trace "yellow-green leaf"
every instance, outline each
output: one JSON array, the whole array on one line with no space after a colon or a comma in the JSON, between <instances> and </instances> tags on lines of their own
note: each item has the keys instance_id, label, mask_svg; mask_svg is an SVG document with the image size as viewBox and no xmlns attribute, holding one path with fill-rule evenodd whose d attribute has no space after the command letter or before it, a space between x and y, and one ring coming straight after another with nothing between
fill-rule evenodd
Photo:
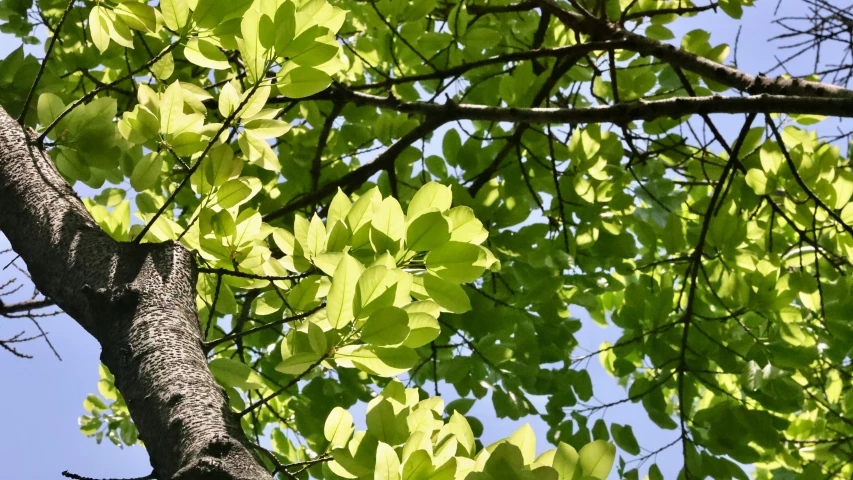
<instances>
[{"instance_id":1,"label":"yellow-green leaf","mask_svg":"<svg viewBox=\"0 0 853 480\"><path fill-rule=\"evenodd\" d=\"M189 5L186 0L161 0L160 7L163 17L164 22L168 28L174 31L180 31L187 23L190 14Z\"/></svg>"},{"instance_id":2,"label":"yellow-green leaf","mask_svg":"<svg viewBox=\"0 0 853 480\"><path fill-rule=\"evenodd\" d=\"M163 164L163 159L159 152L153 152L141 158L134 168L130 178L130 183L133 188L138 191L143 191L153 187L156 183L160 175Z\"/></svg>"},{"instance_id":3,"label":"yellow-green leaf","mask_svg":"<svg viewBox=\"0 0 853 480\"><path fill-rule=\"evenodd\" d=\"M201 38L193 38L188 40L184 50L184 54L188 61L196 65L207 68L216 69L228 69L230 66L224 53L208 40Z\"/></svg>"},{"instance_id":4,"label":"yellow-green leaf","mask_svg":"<svg viewBox=\"0 0 853 480\"><path fill-rule=\"evenodd\" d=\"M345 446L351 437L354 430L353 419L352 415L341 407L335 407L327 418L324 427L324 437L329 441L332 448Z\"/></svg>"},{"instance_id":5,"label":"yellow-green leaf","mask_svg":"<svg viewBox=\"0 0 853 480\"><path fill-rule=\"evenodd\" d=\"M226 358L215 358L209 365L211 371L216 379L228 386L249 390L257 389L263 387L263 382L259 375L252 370L249 366L242 362Z\"/></svg>"},{"instance_id":6,"label":"yellow-green leaf","mask_svg":"<svg viewBox=\"0 0 853 480\"><path fill-rule=\"evenodd\" d=\"M331 77L326 73L320 70L309 67L297 67L283 75L278 84L278 88L282 95L291 98L303 98L325 90L331 83Z\"/></svg>"},{"instance_id":7,"label":"yellow-green leaf","mask_svg":"<svg viewBox=\"0 0 853 480\"><path fill-rule=\"evenodd\" d=\"M344 254L335 271L327 298L327 304L326 309L329 322L334 328L339 329L347 325L354 319L353 310L353 302L358 280L364 269L363 265L348 254Z\"/></svg>"}]
</instances>

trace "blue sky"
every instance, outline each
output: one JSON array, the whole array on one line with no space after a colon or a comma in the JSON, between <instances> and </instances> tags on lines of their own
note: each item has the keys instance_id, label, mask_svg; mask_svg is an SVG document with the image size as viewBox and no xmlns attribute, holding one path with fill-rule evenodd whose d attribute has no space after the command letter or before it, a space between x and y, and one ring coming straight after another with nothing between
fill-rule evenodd
<instances>
[{"instance_id":1,"label":"blue sky","mask_svg":"<svg viewBox=\"0 0 853 480\"><path fill-rule=\"evenodd\" d=\"M79 433L76 419L84 412L83 401L88 393L96 391L100 350L98 344L66 315L41 320L63 360L58 362L43 341L23 345L24 352L35 356L33 360L25 360L0 352L0 383L3 387L0 403L1 420L0 448L3 460L2 470L4 478L43 480L60 479L63 470L94 478L135 477L147 475L150 469L146 452L140 447L119 449L108 442L101 445ZM743 20L735 21L721 14L705 13L691 19L682 19L671 25L678 37L696 27L712 31L711 44L726 42L733 45L738 26L743 25L738 52L740 69L753 74L765 71L773 65L776 44L768 44L767 40L781 30L769 23L777 4L776 0L759 0L756 8L746 9ZM655 450L677 438L675 431L661 431L649 421L641 406L629 403L593 415L591 423L603 414L608 422L632 425L643 450ZM605 329L597 326L578 307L572 307L571 314L584 320L584 328L577 334L580 345L588 350L596 350L603 340L613 342L620 337L616 327ZM595 386L596 399L603 404L624 398L626 394L603 369L596 358L587 364ZM526 421L514 422L495 418L489 401L471 413L479 417L486 426L483 442L487 444L512 432ZM673 447L656 458L667 479L674 478L681 467L680 447ZM25 320L4 320L0 324L0 337L10 336L29 326ZM546 426L537 418L528 418L537 433L540 453L549 447L545 439ZM13 37L0 33L0 59L20 45ZM731 117L720 116L718 125L731 136L741 125ZM790 14L802 8L801 2L782 1L780 14ZM20 272L10 268L0 272L0 285L12 277L24 278ZM0 255L0 269L13 259L12 254ZM794 63L806 72L811 65L807 59ZM452 387L445 386L442 390L447 401L452 400ZM836 121L826 121L820 129L835 130ZM355 417L363 419L364 406L354 408ZM8 243L0 234L0 252L8 247ZM544 399L533 399L536 407L544 407ZM27 51L41 57L41 52L28 46Z\"/></svg>"}]
</instances>

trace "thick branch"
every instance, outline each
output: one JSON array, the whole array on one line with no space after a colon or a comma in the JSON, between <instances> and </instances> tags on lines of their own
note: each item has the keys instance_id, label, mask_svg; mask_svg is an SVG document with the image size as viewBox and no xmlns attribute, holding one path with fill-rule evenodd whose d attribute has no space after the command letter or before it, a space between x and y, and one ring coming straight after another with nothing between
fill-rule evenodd
<instances>
[{"instance_id":1,"label":"thick branch","mask_svg":"<svg viewBox=\"0 0 853 480\"><path fill-rule=\"evenodd\" d=\"M677 49L671 45L625 30L616 24L594 18L589 18L565 9L555 0L537 0L545 11L549 11L567 26L573 30L589 35L598 40L625 40L629 44L626 48L648 56L652 56L672 65L698 74L705 78L738 90L754 94L790 95L797 96L849 98L853 97L853 91L842 87L816 82L807 81L797 78L754 76L715 62L684 50Z\"/></svg>"},{"instance_id":2,"label":"thick branch","mask_svg":"<svg viewBox=\"0 0 853 480\"><path fill-rule=\"evenodd\" d=\"M0 304L0 316L4 316L8 314L27 312L55 305L53 301L49 299L44 299L42 300L33 300L7 305Z\"/></svg>"},{"instance_id":3,"label":"thick branch","mask_svg":"<svg viewBox=\"0 0 853 480\"><path fill-rule=\"evenodd\" d=\"M707 5L688 7L665 8L650 10L646 10L629 13L623 16L623 20L628 21L662 15L669 15L673 14L680 15L699 13L709 10L716 9L719 5L713 2Z\"/></svg>"},{"instance_id":4,"label":"thick branch","mask_svg":"<svg viewBox=\"0 0 853 480\"><path fill-rule=\"evenodd\" d=\"M696 114L763 114L768 113L809 114L849 118L853 117L853 97L838 98L774 95L763 94L751 97L724 97L719 95L700 97L680 97L651 101L639 101L614 105L580 108L516 108L494 107L472 104L405 102L393 97L384 97L339 89L335 89L309 98L313 100L338 99L360 105L369 105L409 114L417 114L441 118L446 122L458 120L481 120L498 122L572 124L604 123L623 124L640 120L648 121L664 117L678 118ZM273 97L268 102L272 104L293 101L283 97Z\"/></svg>"},{"instance_id":5,"label":"thick branch","mask_svg":"<svg viewBox=\"0 0 853 480\"><path fill-rule=\"evenodd\" d=\"M111 370L145 445L158 478L177 480L211 479L268 480L272 478L255 459L223 389L215 382L206 363L195 305L196 274L192 255L179 244L133 244L116 242L100 229L69 185L63 180L45 153L36 148L13 119L0 108L0 229L26 264L36 286L100 342L102 349L101 361Z\"/></svg>"},{"instance_id":6,"label":"thick branch","mask_svg":"<svg viewBox=\"0 0 853 480\"><path fill-rule=\"evenodd\" d=\"M536 2L532 1L525 1L520 3L505 5L467 5L466 8L468 13L473 15L494 14L522 12L532 10L536 8Z\"/></svg>"}]
</instances>

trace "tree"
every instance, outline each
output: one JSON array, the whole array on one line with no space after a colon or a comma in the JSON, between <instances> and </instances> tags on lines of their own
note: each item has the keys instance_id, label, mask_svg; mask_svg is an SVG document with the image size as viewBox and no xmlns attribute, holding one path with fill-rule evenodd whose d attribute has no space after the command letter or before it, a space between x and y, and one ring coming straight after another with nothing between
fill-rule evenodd
<instances>
[{"instance_id":1,"label":"tree","mask_svg":"<svg viewBox=\"0 0 853 480\"><path fill-rule=\"evenodd\" d=\"M676 42L668 24L693 15L739 17L752 0L728 0L707 4L650 0L551 0L438 2L434 0L209 0L0 2L5 29L34 44L38 24L49 30L42 61L17 51L0 64L0 225L45 299L0 306L6 317L56 304L98 340L103 348L100 394L89 396L81 432L122 445L143 442L159 479L374 478L605 479L618 453L620 478L664 478L653 459L662 449L679 448L684 459L679 479L746 479L742 464L754 465L759 479L848 478L853 472L850 292L853 249L853 173L835 138L819 137L810 124L853 115L853 96L842 68L819 69L810 77L751 75L729 60L730 47L695 29ZM542 416L555 447L538 458L529 426L485 449L477 438L485 427L468 412L481 400L490 398L498 417ZM810 18L781 20L794 40L806 35L805 52L845 33L853 18L828 2L813 0ZM590 414L640 402L658 427L675 431L675 442L639 447L631 426L588 421ZM580 321L569 315L569 304L585 309L594 321L622 329L622 339L583 356L573 355ZM620 402L596 404L586 362L597 357L628 391ZM354 432L349 406L368 401L367 432ZM451 384L462 399L443 405L439 383ZM0 343L20 356L22 335ZM548 397L544 413L533 408L531 395ZM75 183L98 191L80 201ZM257 444L270 431L272 452Z\"/></svg>"}]
</instances>

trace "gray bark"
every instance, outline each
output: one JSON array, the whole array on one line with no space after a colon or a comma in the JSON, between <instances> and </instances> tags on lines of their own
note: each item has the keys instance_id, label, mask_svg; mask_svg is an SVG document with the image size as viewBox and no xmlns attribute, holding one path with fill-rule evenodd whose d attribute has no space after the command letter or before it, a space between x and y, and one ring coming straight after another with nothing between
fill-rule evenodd
<instances>
[{"instance_id":1,"label":"gray bark","mask_svg":"<svg viewBox=\"0 0 853 480\"><path fill-rule=\"evenodd\" d=\"M178 243L138 244L118 243L101 230L73 190L58 173L47 155L27 141L24 130L0 107L0 229L26 264L36 286L101 343L101 360L111 370L149 454L157 478L180 480L211 479L257 480L273 478L254 456L235 413L230 409L225 391L213 379L201 347L202 338L195 306L196 269L192 255Z\"/></svg>"}]
</instances>

